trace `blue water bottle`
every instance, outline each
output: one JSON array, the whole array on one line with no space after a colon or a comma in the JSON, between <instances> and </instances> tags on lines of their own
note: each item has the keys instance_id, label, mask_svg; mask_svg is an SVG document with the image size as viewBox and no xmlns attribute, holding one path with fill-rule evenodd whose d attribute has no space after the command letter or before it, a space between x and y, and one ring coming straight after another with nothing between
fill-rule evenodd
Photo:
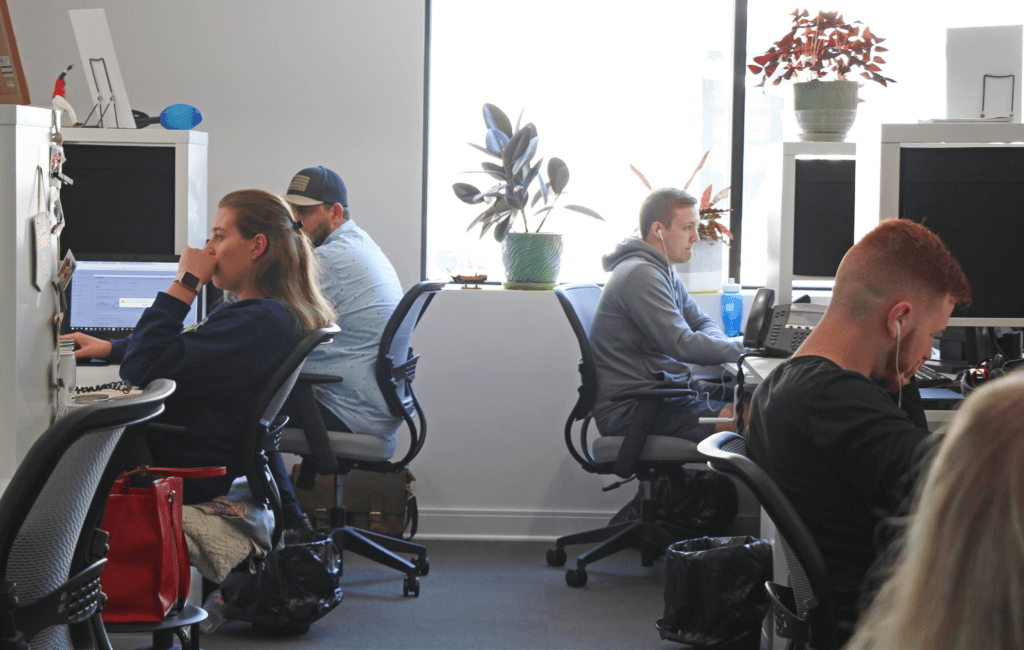
<instances>
[{"instance_id":1,"label":"blue water bottle","mask_svg":"<svg viewBox=\"0 0 1024 650\"><path fill-rule=\"evenodd\" d=\"M721 301L721 311L723 324L726 335L730 337L740 335L743 315L743 300L740 294L740 285L735 282L734 278L730 278L728 283L724 285Z\"/></svg>"}]
</instances>

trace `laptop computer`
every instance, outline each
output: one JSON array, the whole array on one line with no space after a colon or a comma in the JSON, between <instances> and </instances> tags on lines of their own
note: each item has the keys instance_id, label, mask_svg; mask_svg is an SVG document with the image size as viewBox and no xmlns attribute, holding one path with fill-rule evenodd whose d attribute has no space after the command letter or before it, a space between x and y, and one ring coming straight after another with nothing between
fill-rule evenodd
<instances>
[{"instance_id":1,"label":"laptop computer","mask_svg":"<svg viewBox=\"0 0 1024 650\"><path fill-rule=\"evenodd\" d=\"M123 339L131 334L145 309L151 305L160 291L166 291L177 275L178 255L148 256L143 259L134 258L130 259L79 259L68 289L69 312L64 321L66 333L79 332L104 340ZM183 327L197 324L199 315L198 306L202 301L197 299L193 303Z\"/></svg>"}]
</instances>

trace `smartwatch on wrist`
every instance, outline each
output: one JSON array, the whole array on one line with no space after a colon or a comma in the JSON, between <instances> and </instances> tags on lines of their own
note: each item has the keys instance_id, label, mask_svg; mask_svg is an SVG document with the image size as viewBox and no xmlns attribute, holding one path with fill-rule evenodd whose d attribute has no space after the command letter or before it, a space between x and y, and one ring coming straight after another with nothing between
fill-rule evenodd
<instances>
[{"instance_id":1,"label":"smartwatch on wrist","mask_svg":"<svg viewBox=\"0 0 1024 650\"><path fill-rule=\"evenodd\" d=\"M198 294L198 290L200 286L200 279L196 276L187 271L182 271L175 279L175 280L194 292Z\"/></svg>"}]
</instances>

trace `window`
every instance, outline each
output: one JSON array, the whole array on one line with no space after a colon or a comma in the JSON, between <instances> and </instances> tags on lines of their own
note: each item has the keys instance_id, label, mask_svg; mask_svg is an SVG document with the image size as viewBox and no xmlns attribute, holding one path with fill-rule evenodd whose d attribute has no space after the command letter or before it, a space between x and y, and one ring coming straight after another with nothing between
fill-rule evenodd
<instances>
[{"instance_id":1,"label":"window","mask_svg":"<svg viewBox=\"0 0 1024 650\"><path fill-rule=\"evenodd\" d=\"M855 240L879 222L880 124L913 122L946 117L945 71L946 28L994 25L1018 25L1024 23L1024 4L1017 0L990 0L966 4L943 3L940 10L913 3L901 3L888 0L859 0L842 11L848 23L858 19L885 40L883 74L898 81L885 87L857 76L853 78L863 82L857 120L846 140L857 143L857 179ZM781 149L776 143L799 140L792 108L792 84L787 81L776 87L754 88L761 78L747 73L745 119L742 278L743 285L764 285L766 278L766 216L769 211L779 211L781 204ZM791 28L790 6L774 2L748 2L747 62L767 49Z\"/></svg>"},{"instance_id":2,"label":"window","mask_svg":"<svg viewBox=\"0 0 1024 650\"><path fill-rule=\"evenodd\" d=\"M466 143L484 144L483 104L498 105L514 123L522 110L523 123L534 122L540 139L536 159L562 158L570 170L570 180L560 203L584 205L603 215L605 223L565 209L555 209L543 228L566 236L560 281L605 281L600 259L622 238L635 232L639 207L648 191L629 168L634 164L655 187L684 185L706 150L711 152L706 165L688 189L695 195L712 183L716 192L729 184L733 13L733 3L685 3L674 0L639 0L631 3L591 4L545 0L518 0L514 4L471 0L432 0L431 5L426 272L429 279L445 279L452 273L483 272L492 280L503 280L500 246L489 233L480 240L478 227L467 234L466 227L484 207L464 204L453 193L451 184L464 181L483 189L490 187L484 174L464 174L489 158ZM527 217L531 231L540 221ZM521 217L514 229L524 229Z\"/></svg>"}]
</instances>

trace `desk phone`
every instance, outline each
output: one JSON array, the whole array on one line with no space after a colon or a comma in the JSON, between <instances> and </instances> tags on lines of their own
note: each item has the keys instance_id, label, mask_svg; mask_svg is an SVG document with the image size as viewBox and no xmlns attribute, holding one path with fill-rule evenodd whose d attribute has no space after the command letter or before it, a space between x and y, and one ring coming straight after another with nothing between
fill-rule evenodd
<instances>
[{"instance_id":1,"label":"desk phone","mask_svg":"<svg viewBox=\"0 0 1024 650\"><path fill-rule=\"evenodd\" d=\"M826 306L809 303L795 303L773 307L774 299L774 290L764 288L758 291L753 301L744 334L744 344L746 348L763 349L767 356L779 358L788 358L795 352L818 324L826 311ZM931 368L924 366L916 374L916 380L921 388L940 386L950 383L950 379Z\"/></svg>"}]
</instances>

